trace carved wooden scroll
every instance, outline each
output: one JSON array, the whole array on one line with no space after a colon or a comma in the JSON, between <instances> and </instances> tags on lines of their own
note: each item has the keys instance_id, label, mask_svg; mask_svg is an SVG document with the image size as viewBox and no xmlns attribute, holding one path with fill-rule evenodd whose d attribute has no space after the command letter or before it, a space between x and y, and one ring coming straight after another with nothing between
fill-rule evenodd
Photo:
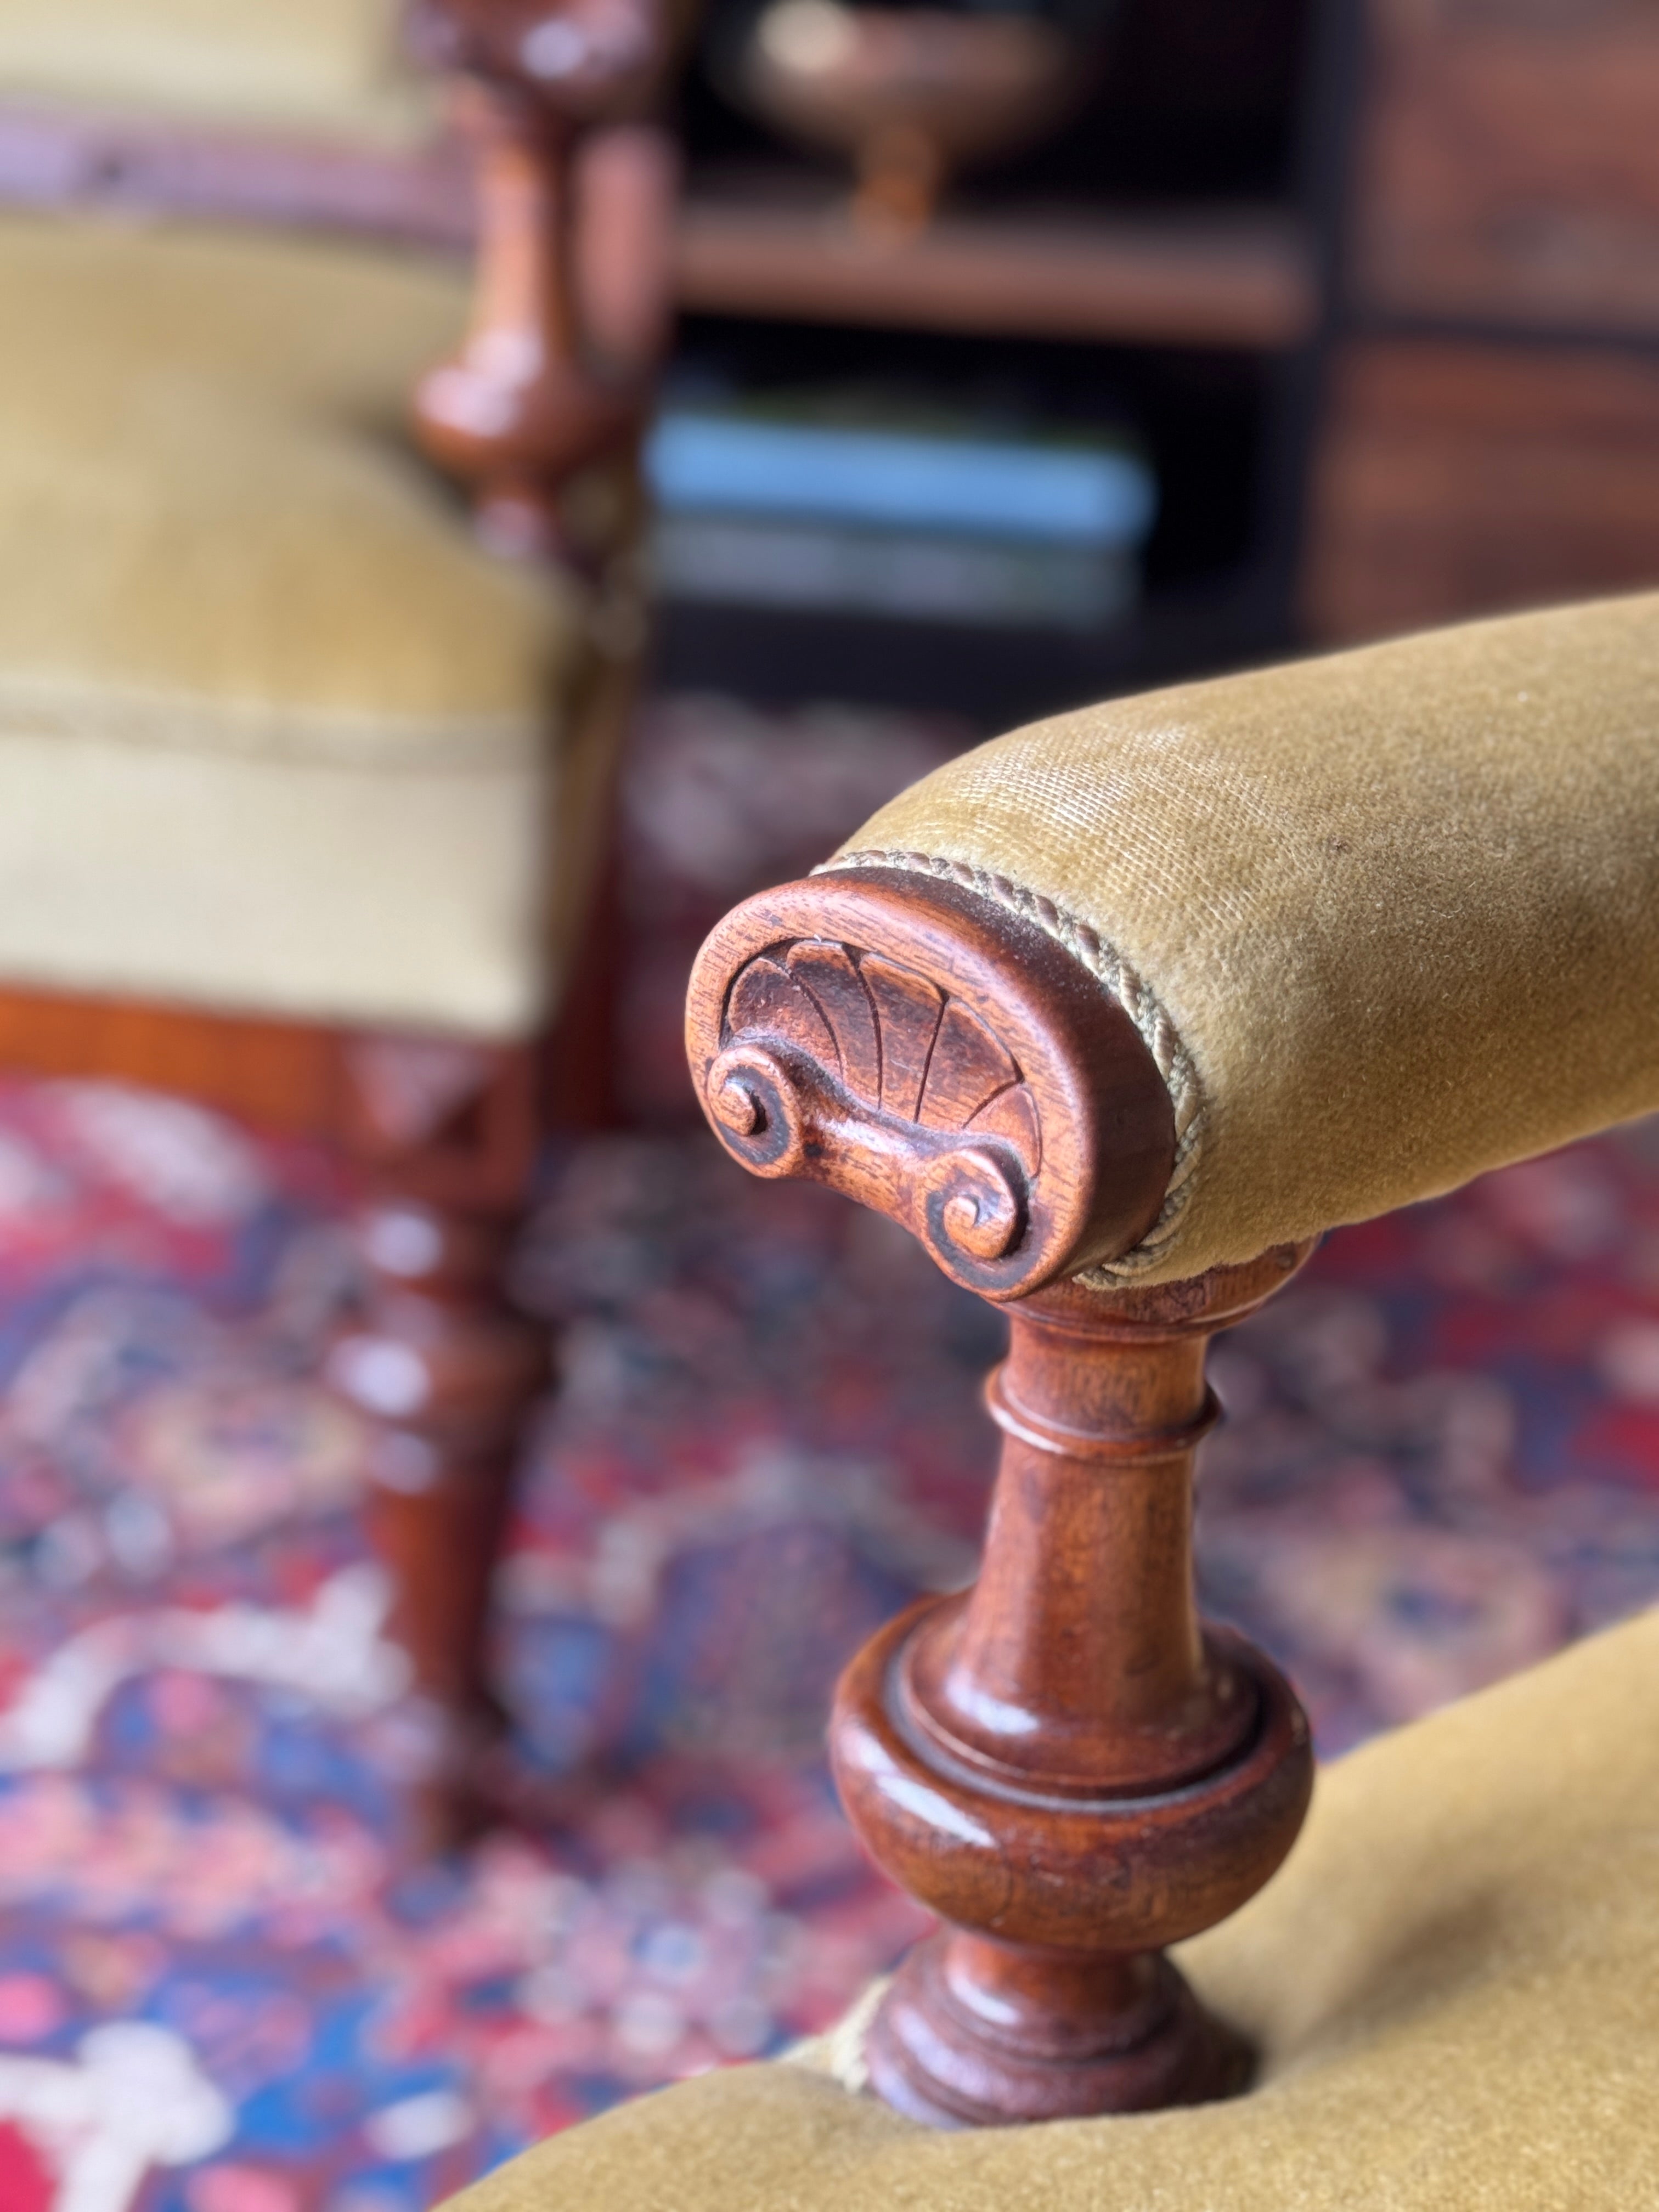
<instances>
[{"instance_id":1,"label":"carved wooden scroll","mask_svg":"<svg viewBox=\"0 0 1659 2212\"><path fill-rule=\"evenodd\" d=\"M1306 1255L1290 1247L1193 1280L1103 1294L1059 1279L1130 1249L1158 1212L1173 1158L1173 1115L1151 1054L1097 979L1045 934L986 899L921 876L879 870L837 872L747 902L708 940L694 977L687 1035L702 1103L727 1149L759 1175L810 1175L906 1223L951 1276L1011 1307L1011 1349L988 1395L1004 1439L981 1572L972 1590L922 1602L873 1637L842 1678L830 1733L842 1800L872 1856L945 1924L902 1965L864 2041L872 2086L897 2108L939 2126L1033 2120L1202 2100L1243 2087L1251 2058L1240 2036L1204 2010L1163 1952L1248 1899L1280 1863L1304 1815L1312 1771L1306 1724L1290 1687L1259 1652L1198 1618L1190 1550L1194 1452L1218 1412L1203 1379L1206 1340L1270 1296Z\"/></svg>"},{"instance_id":2,"label":"carved wooden scroll","mask_svg":"<svg viewBox=\"0 0 1659 2212\"><path fill-rule=\"evenodd\" d=\"M815 1177L902 1222L954 1279L995 1299L1021 1295L1054 1276L1126 1250L1157 1217L1174 1157L1174 1119L1162 1078L1130 1019L1093 978L1036 927L952 885L873 869L822 877L763 895L730 915L706 945L693 978L687 1045L704 1108L728 1150L757 1174Z\"/></svg>"}]
</instances>

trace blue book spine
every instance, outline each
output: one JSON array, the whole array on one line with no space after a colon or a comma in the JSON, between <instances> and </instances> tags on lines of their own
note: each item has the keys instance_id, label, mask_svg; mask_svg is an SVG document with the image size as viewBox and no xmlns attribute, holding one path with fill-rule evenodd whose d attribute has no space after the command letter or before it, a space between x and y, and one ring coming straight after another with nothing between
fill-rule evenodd
<instances>
[{"instance_id":1,"label":"blue book spine","mask_svg":"<svg viewBox=\"0 0 1659 2212\"><path fill-rule=\"evenodd\" d=\"M1156 484L1146 464L1126 452L903 433L758 422L671 410L660 420L646 448L647 475L659 505L668 513L712 513L837 522L1102 550L1132 549L1144 541L1156 514Z\"/></svg>"}]
</instances>

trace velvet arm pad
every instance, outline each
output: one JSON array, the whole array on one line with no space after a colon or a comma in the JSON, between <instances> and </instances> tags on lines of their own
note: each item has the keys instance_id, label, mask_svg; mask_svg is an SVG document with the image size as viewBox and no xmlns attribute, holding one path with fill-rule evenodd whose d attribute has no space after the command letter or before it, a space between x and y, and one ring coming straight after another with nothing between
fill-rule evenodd
<instances>
[{"instance_id":1,"label":"velvet arm pad","mask_svg":"<svg viewBox=\"0 0 1659 2212\"><path fill-rule=\"evenodd\" d=\"M1243 2098L1193 2109L951 2134L925 2130L801 2064L750 2065L687 2082L556 2137L454 2201L449 2212L1620 2212L1654 2203L1655 2086L1659 2072L1659 1771L1648 1721L1659 1675L1659 1614L1650 1614L1358 1752L1322 1774L1305 1833L1280 1875L1236 1917L1176 1954L1206 2002L1246 2029L1263 2053L1260 2084Z\"/></svg>"},{"instance_id":2,"label":"velvet arm pad","mask_svg":"<svg viewBox=\"0 0 1659 2212\"><path fill-rule=\"evenodd\" d=\"M1659 597L1643 597L1475 625L1091 708L999 738L942 768L883 807L830 865L893 865L962 880L1037 920L1171 1030L1182 1150L1159 1229L1100 1279L1157 1281L1185 1276L1443 1191L1482 1172L1659 1105Z\"/></svg>"}]
</instances>

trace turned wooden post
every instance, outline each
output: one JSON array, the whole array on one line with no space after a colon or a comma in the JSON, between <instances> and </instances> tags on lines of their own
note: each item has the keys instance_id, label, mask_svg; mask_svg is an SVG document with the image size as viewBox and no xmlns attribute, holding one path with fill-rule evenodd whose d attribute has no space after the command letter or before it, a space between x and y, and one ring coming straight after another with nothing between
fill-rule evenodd
<instances>
[{"instance_id":1,"label":"turned wooden post","mask_svg":"<svg viewBox=\"0 0 1659 2212\"><path fill-rule=\"evenodd\" d=\"M330 1350L329 1380L368 1422L368 1514L371 1539L392 1584L392 1632L410 1661L417 1758L406 1781L420 1841L439 1850L466 1838L494 1812L495 1753L506 1718L489 1679L487 1630L492 1578L501 1547L525 1419L552 1375L552 1333L514 1308L507 1289L510 1262L527 1200L542 1115L539 1073L532 1051L386 1036L356 1039L348 1052L345 1132L364 1187L351 1226L363 1285L359 1310Z\"/></svg>"},{"instance_id":2,"label":"turned wooden post","mask_svg":"<svg viewBox=\"0 0 1659 2212\"><path fill-rule=\"evenodd\" d=\"M688 1008L688 1047L702 1102L728 1151L760 1175L808 1174L904 1221L950 1275L1009 1308L1011 1351L988 1387L1004 1443L979 1580L968 1593L912 1607L860 1651L840 1682L830 1733L844 1805L872 1855L945 1924L905 1960L871 2026L866 2047L873 2087L896 2107L938 2125L1024 2121L1199 2101L1243 2087L1251 2061L1237 2036L1204 2012L1162 1952L1236 1911L1282 1862L1304 1817L1312 1768L1306 1721L1284 1679L1244 1640L1198 1620L1191 1547L1193 1453L1217 1415L1203 1373L1207 1337L1254 1309L1295 1271L1310 1248L1285 1248L1194 1280L1107 1292L1072 1279L1136 1244L1158 1217L1175 1155L1173 1109L1152 1053L1103 984L1046 931L988 897L927 878L877 869L837 872L748 901L716 929L699 959Z\"/></svg>"},{"instance_id":3,"label":"turned wooden post","mask_svg":"<svg viewBox=\"0 0 1659 2212\"><path fill-rule=\"evenodd\" d=\"M353 1224L367 1290L360 1322L333 1346L329 1370L336 1385L371 1421L368 1504L371 1540L391 1575L395 1596L392 1632L409 1656L428 1741L419 1786L425 1824L441 1842L465 1833L478 1817L479 1764L501 1736L505 1719L487 1675L486 1633L492 1578L501 1546L524 1416L550 1379L550 1334L511 1308L503 1284L518 1222L513 1214L435 1206L387 1194L368 1201Z\"/></svg>"},{"instance_id":4,"label":"turned wooden post","mask_svg":"<svg viewBox=\"0 0 1659 2212\"><path fill-rule=\"evenodd\" d=\"M458 354L424 376L413 404L416 434L435 460L475 489L479 532L495 549L514 556L583 558L586 549L572 544L560 512L562 487L582 468L630 447L648 414L653 362L617 362L588 342L578 291L574 180L583 141L599 127L639 114L655 94L666 62L666 40L652 0L417 0L409 14L409 40L420 58L460 78L456 112L476 147L479 261L471 326Z\"/></svg>"}]
</instances>

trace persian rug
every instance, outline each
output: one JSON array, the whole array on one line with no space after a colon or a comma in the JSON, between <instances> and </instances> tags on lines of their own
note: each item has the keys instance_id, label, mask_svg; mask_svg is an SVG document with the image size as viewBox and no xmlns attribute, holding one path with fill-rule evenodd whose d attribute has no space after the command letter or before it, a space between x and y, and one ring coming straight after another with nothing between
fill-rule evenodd
<instances>
[{"instance_id":1,"label":"persian rug","mask_svg":"<svg viewBox=\"0 0 1659 2212\"><path fill-rule=\"evenodd\" d=\"M499 1657L532 1822L441 1868L413 1862L398 1814L411 1748L384 1597L356 1517L362 1437L313 1376L351 1288L329 1164L167 1099L107 1085L0 1083L0 2201L4 2212L419 2212L526 2142L654 2083L766 2051L826 2024L916 1930L920 1917L864 1865L836 1810L818 1749L830 1683L858 1641L915 1591L955 1585L970 1572L994 1452L977 1388L1001 1340L998 1317L942 1280L902 1234L813 1188L751 1182L686 1127L662 1012L697 930L800 831L778 784L810 769L816 851L947 740L910 724L832 731L678 702L641 738L655 814L635 808L636 851L698 846L686 823L748 808L748 843L637 895L651 948L631 977L631 1079L658 1128L569 1145L551 1158L520 1293L561 1331L562 1376L529 1449L499 1609ZM1333 1236L1300 1283L1213 1355L1229 1422L1204 1448L1200 1539L1205 1596L1293 1672L1328 1754L1511 1670L1659 1595L1659 1125L1639 1125L1381 1223Z\"/></svg>"}]
</instances>

